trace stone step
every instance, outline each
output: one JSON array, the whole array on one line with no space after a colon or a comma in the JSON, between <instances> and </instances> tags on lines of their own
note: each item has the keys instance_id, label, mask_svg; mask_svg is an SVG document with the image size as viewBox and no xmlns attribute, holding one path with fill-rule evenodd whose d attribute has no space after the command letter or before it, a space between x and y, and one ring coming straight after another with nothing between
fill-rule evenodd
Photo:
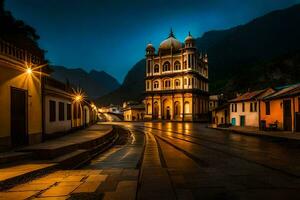
<instances>
[{"instance_id":1,"label":"stone step","mask_svg":"<svg viewBox=\"0 0 300 200\"><path fill-rule=\"evenodd\" d=\"M81 164L85 162L90 159L89 151L81 149L82 150L76 150L72 152L65 154L54 159L50 160L50 162L54 163L58 163L58 167L64 169L75 168L79 166Z\"/></svg>"},{"instance_id":2,"label":"stone step","mask_svg":"<svg viewBox=\"0 0 300 200\"><path fill-rule=\"evenodd\" d=\"M22 160L30 159L29 158L33 155L29 152L3 152L5 153L0 153L0 165L5 164L7 164L15 162Z\"/></svg>"},{"instance_id":3,"label":"stone step","mask_svg":"<svg viewBox=\"0 0 300 200\"><path fill-rule=\"evenodd\" d=\"M25 152L32 152L34 158L39 159L50 160L65 154L75 151L79 149L92 149L104 143L114 137L116 133L114 129L111 129L97 135L97 130L89 130L76 134L68 136L65 138L58 139L54 141L50 141L36 145L24 148L18 151Z\"/></svg>"},{"instance_id":4,"label":"stone step","mask_svg":"<svg viewBox=\"0 0 300 200\"><path fill-rule=\"evenodd\" d=\"M20 164L12 166L7 166L4 168L0 168L0 191L10 187L15 184L18 183L26 182L28 180L48 172L54 169L58 165L54 163L32 163L30 164Z\"/></svg>"}]
</instances>

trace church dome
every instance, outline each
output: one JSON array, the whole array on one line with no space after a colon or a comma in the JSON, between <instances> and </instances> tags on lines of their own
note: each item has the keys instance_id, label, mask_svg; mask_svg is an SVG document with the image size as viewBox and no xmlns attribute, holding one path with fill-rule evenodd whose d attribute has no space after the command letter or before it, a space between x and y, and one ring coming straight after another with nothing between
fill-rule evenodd
<instances>
[{"instance_id":1,"label":"church dome","mask_svg":"<svg viewBox=\"0 0 300 200\"><path fill-rule=\"evenodd\" d=\"M162 50L167 50L173 48L174 50L178 50L183 47L182 46L181 42L176 39L174 35L172 29L169 36L166 40L165 40L160 43L160 45L159 49Z\"/></svg>"}]
</instances>

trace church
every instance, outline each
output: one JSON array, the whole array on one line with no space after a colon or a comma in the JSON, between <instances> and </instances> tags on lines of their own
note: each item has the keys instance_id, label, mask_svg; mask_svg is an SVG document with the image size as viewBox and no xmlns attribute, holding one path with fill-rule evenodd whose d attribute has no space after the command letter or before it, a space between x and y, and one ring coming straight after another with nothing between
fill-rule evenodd
<instances>
[{"instance_id":1,"label":"church","mask_svg":"<svg viewBox=\"0 0 300 200\"><path fill-rule=\"evenodd\" d=\"M157 52L152 44L148 44L146 48L146 57L145 98L144 102L146 111L145 115L145 119L152 120L192 121L207 121L208 119L209 104L208 71L208 59L207 54L200 53L196 46L196 41L189 32L188 36L185 39L184 44L177 40L172 30L171 30L168 38L161 42Z\"/></svg>"}]
</instances>

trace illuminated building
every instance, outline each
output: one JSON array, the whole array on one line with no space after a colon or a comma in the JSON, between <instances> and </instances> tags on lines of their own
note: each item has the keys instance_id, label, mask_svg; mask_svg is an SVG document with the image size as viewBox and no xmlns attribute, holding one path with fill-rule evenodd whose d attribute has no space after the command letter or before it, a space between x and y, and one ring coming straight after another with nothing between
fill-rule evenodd
<instances>
[{"instance_id":1,"label":"illuminated building","mask_svg":"<svg viewBox=\"0 0 300 200\"><path fill-rule=\"evenodd\" d=\"M39 55L34 55L23 49L18 48L15 46L0 39L0 106L1 104L0 113L0 120L1 124L0 129L0 149L6 149L40 142L42 139L42 86L41 88L43 59L42 53Z\"/></svg>"},{"instance_id":2,"label":"illuminated building","mask_svg":"<svg viewBox=\"0 0 300 200\"><path fill-rule=\"evenodd\" d=\"M207 54L200 53L196 47L196 41L190 34L185 38L184 45L179 41L175 37L171 29L171 31L168 38L161 43L156 54L155 49L152 44L148 44L146 50L146 78L145 82L146 86L146 92L145 101L146 110L145 119L156 119L180 121L207 121L209 103L208 90L208 61Z\"/></svg>"}]
</instances>

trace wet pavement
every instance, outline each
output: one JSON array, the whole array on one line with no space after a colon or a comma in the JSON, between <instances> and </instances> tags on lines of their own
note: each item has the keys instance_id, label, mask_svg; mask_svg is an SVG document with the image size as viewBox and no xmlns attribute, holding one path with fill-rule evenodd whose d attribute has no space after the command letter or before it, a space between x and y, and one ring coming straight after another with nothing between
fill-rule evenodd
<instances>
[{"instance_id":1,"label":"wet pavement","mask_svg":"<svg viewBox=\"0 0 300 200\"><path fill-rule=\"evenodd\" d=\"M205 124L179 123L134 123L116 122L115 125L119 125L131 132L128 143L116 145L107 151L97 156L89 163L80 169L76 170L60 170L15 187L0 193L0 199L112 199L228 199L232 200L239 199L299 199L300 179L300 144L297 142L254 137L205 128Z\"/></svg>"}]
</instances>

